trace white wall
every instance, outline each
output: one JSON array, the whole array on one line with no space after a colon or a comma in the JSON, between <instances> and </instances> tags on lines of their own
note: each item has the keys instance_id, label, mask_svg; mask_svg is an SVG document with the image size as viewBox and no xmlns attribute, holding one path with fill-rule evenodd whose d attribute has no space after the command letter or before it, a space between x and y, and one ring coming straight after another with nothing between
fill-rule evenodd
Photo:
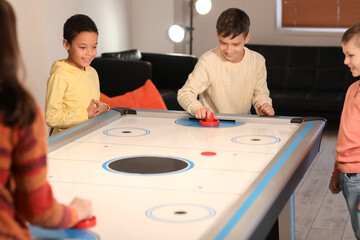
<instances>
[{"instance_id":1,"label":"white wall","mask_svg":"<svg viewBox=\"0 0 360 240\"><path fill-rule=\"evenodd\" d=\"M25 85L35 97L41 107L43 107L45 98L44 84L46 83L45 68L45 22L44 24L45 13L44 0L34 0L30 1L16 0L9 0L9 3L13 5L17 20L17 28L20 51L26 68Z\"/></svg>"},{"instance_id":2,"label":"white wall","mask_svg":"<svg viewBox=\"0 0 360 240\"><path fill-rule=\"evenodd\" d=\"M166 0L130 0L131 4L130 11L131 11L130 26L131 24L130 32L131 40L130 44L131 48L138 49L143 52L149 52L166 53L174 51L174 46L168 37L167 32L170 23L172 23L174 18L174 1Z\"/></svg>"}]
</instances>

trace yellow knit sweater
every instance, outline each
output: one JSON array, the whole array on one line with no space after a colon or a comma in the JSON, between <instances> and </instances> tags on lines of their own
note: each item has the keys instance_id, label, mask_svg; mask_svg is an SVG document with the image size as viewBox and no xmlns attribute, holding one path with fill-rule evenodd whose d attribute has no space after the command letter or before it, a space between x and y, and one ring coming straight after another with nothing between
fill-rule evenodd
<instances>
[{"instance_id":1,"label":"yellow knit sweater","mask_svg":"<svg viewBox=\"0 0 360 240\"><path fill-rule=\"evenodd\" d=\"M243 59L238 63L232 63L226 60L221 54L218 48L210 50L200 57L198 62L193 71L189 76L187 81L183 87L178 91L178 102L187 112L194 114L199 108L206 107L215 113L242 114L250 114L251 105L268 103L272 105L267 86L265 60L261 55L245 47L245 53ZM199 100L196 99L199 94Z\"/></svg>"},{"instance_id":2,"label":"yellow knit sweater","mask_svg":"<svg viewBox=\"0 0 360 240\"><path fill-rule=\"evenodd\" d=\"M55 128L53 134L82 123L88 119L88 114L87 109L92 99L99 100L100 95L99 82L98 76L96 70L90 66L84 71L65 62L65 60L60 60L54 62L51 68L50 75L47 86L45 113L45 119L48 126Z\"/></svg>"}]
</instances>

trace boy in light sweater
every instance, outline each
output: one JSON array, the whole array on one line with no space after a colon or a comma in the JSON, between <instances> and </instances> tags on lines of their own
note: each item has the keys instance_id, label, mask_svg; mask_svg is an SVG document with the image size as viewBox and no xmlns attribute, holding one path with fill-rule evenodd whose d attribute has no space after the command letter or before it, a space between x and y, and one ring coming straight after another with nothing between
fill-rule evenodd
<instances>
[{"instance_id":1,"label":"boy in light sweater","mask_svg":"<svg viewBox=\"0 0 360 240\"><path fill-rule=\"evenodd\" d=\"M247 14L242 10L235 8L231 8L224 11L219 17L216 25L218 41L218 47L211 50L202 55L183 87L179 89L177 98L179 103L185 110L199 119L210 118L212 112L217 113L242 114L250 114L252 104L258 114L272 116L275 114L266 81L267 73L266 74L265 59L261 55L243 46L250 40L249 28L250 24L250 20ZM199 101L197 98L199 94Z\"/></svg>"},{"instance_id":2,"label":"boy in light sweater","mask_svg":"<svg viewBox=\"0 0 360 240\"><path fill-rule=\"evenodd\" d=\"M353 229L356 238L360 240L360 93L360 81L358 80L348 88L342 112L338 135L338 139L336 148L335 163L333 172L329 186L330 190L334 195L342 191L346 201L350 215ZM344 64L348 65L354 77L360 77L360 22L351 27L343 34L342 41L342 46L345 57Z\"/></svg>"},{"instance_id":3,"label":"boy in light sweater","mask_svg":"<svg viewBox=\"0 0 360 240\"><path fill-rule=\"evenodd\" d=\"M91 61L96 57L97 52L98 34L98 30L94 22L87 15L78 14L69 18L64 25L64 36L63 45L68 53L68 58L56 61L52 65L48 82L47 89L45 112L45 119L48 126L54 128L53 134L63 131L71 127L82 123L89 119L97 116L109 109L108 105L99 101L100 94L99 81L98 75L95 69L90 66Z\"/></svg>"}]
</instances>

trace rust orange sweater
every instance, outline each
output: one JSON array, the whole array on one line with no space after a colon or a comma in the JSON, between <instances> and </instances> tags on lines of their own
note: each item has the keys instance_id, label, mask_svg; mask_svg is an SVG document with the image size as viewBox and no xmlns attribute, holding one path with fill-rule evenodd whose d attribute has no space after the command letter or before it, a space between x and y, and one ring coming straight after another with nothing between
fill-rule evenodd
<instances>
[{"instance_id":1,"label":"rust orange sweater","mask_svg":"<svg viewBox=\"0 0 360 240\"><path fill-rule=\"evenodd\" d=\"M338 180L339 176L339 171L346 173L360 173L360 81L355 81L348 89L346 96L342 113L341 118L336 149L335 164L333 173L332 180Z\"/></svg>"},{"instance_id":2,"label":"rust orange sweater","mask_svg":"<svg viewBox=\"0 0 360 240\"><path fill-rule=\"evenodd\" d=\"M76 222L78 217L76 210L70 207L60 204L54 199L51 188L47 180L46 164L47 142L47 136L43 116L38 107L36 120L31 126L22 128L18 126L10 127L4 125L0 116L0 239L32 239L26 225L27 222L36 225L48 228L65 228L73 226Z\"/></svg>"}]
</instances>

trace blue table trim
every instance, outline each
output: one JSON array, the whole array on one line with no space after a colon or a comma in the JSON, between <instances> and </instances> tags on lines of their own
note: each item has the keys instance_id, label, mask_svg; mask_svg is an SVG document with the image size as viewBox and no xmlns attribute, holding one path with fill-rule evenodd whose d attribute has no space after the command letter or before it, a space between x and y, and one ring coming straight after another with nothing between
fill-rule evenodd
<instances>
[{"instance_id":1,"label":"blue table trim","mask_svg":"<svg viewBox=\"0 0 360 240\"><path fill-rule=\"evenodd\" d=\"M47 229L35 226L29 226L29 229L31 233L32 237L36 238L38 237L41 239L72 239L93 240L99 240L98 236L95 234L90 232L85 229L75 229L71 228L63 229Z\"/></svg>"},{"instance_id":2,"label":"blue table trim","mask_svg":"<svg viewBox=\"0 0 360 240\"><path fill-rule=\"evenodd\" d=\"M49 139L48 142L49 143L50 143L60 138L70 134L75 131L84 127L107 116L118 112L111 110L110 111L103 114L84 123L65 132L54 136Z\"/></svg>"}]
</instances>

